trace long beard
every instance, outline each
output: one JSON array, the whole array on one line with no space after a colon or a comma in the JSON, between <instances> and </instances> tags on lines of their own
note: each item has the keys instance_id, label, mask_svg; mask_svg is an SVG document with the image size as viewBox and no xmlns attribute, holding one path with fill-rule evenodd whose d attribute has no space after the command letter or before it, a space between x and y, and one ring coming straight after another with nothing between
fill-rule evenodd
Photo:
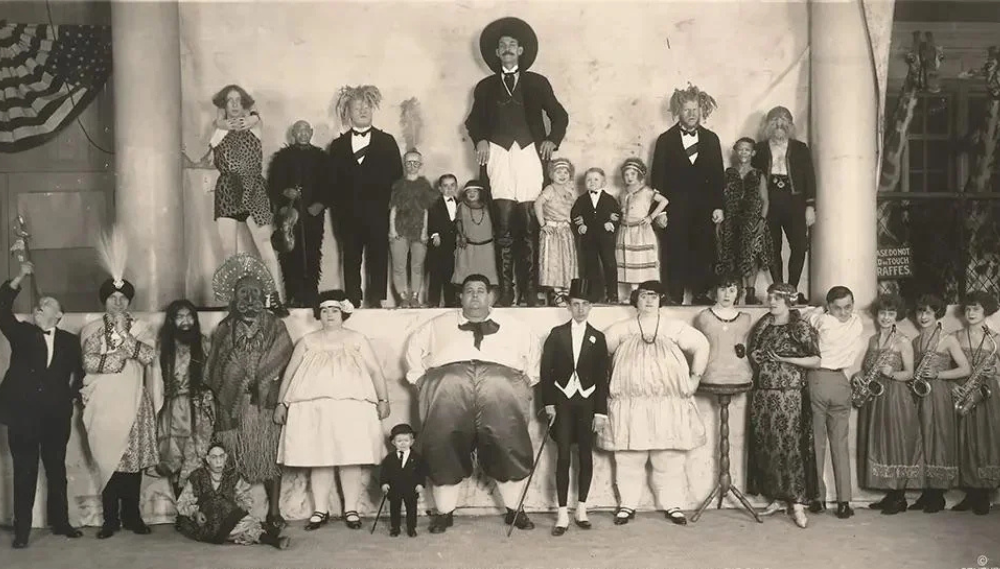
<instances>
[{"instance_id":1,"label":"long beard","mask_svg":"<svg viewBox=\"0 0 1000 569\"><path fill-rule=\"evenodd\" d=\"M190 346L200 340L200 335L197 330L192 327L188 329L177 329L175 338L178 343Z\"/></svg>"}]
</instances>

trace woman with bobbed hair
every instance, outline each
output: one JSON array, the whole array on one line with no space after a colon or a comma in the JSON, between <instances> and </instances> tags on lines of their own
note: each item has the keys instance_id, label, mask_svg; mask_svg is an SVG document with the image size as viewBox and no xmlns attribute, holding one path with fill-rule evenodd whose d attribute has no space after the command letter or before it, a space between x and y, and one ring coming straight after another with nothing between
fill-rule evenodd
<instances>
[{"instance_id":1,"label":"woman with bobbed hair","mask_svg":"<svg viewBox=\"0 0 1000 569\"><path fill-rule=\"evenodd\" d=\"M952 394L955 379L968 377L970 370L969 363L954 333L945 333L940 319L946 314L946 304L939 296L929 294L919 296L914 305L913 319L919 334L913 339L914 361L914 387L925 381L930 391L920 398L918 404L918 413L924 458L924 471L925 481L922 495L907 509L935 513L941 511L945 505L944 492L958 484L958 448L957 421Z\"/></svg>"},{"instance_id":2,"label":"woman with bobbed hair","mask_svg":"<svg viewBox=\"0 0 1000 569\"><path fill-rule=\"evenodd\" d=\"M920 434L917 404L908 384L913 376L913 348L910 339L897 330L897 323L906 317L906 307L902 298L894 294L881 294L869 308L877 329L869 341L860 372L874 384L879 384L884 392L879 396L873 397L858 410L858 478L860 487L889 491L883 499L870 505L872 509L881 510L883 514L890 515L905 511L907 507L904 490L923 487L923 448Z\"/></svg>"},{"instance_id":3,"label":"woman with bobbed hair","mask_svg":"<svg viewBox=\"0 0 1000 569\"><path fill-rule=\"evenodd\" d=\"M310 486L315 509L306 526L306 530L314 530L327 524L330 518L329 499L334 486L335 467L339 467L344 499L344 521L352 530L362 527L357 507L364 488L364 467L379 464L385 453L383 430L380 422L390 414L386 382L379 361L366 336L342 326L356 309L341 289L321 293L312 311L322 323L322 329L305 335L298 341L284 376L274 417L275 422L283 425L277 461L287 466L310 468Z\"/></svg>"},{"instance_id":4,"label":"woman with bobbed hair","mask_svg":"<svg viewBox=\"0 0 1000 569\"><path fill-rule=\"evenodd\" d=\"M967 413L958 417L959 453L959 484L966 492L965 498L951 509L958 511L972 510L977 515L989 514L991 506L991 494L1000 484L1000 399L1000 384L997 377L997 368L1000 340L1000 335L988 325L986 319L998 311L998 303L995 297L982 291L972 291L963 299L960 308L966 326L955 334L969 362L972 374L981 376L983 389L972 390L969 403L975 403ZM956 408L964 402L955 400Z\"/></svg>"}]
</instances>

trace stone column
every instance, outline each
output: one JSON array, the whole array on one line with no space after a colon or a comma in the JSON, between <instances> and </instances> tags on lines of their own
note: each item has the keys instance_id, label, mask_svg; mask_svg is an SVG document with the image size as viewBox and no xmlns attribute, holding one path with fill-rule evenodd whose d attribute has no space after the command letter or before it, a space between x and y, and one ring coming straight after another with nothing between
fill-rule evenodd
<instances>
[{"instance_id":1,"label":"stone column","mask_svg":"<svg viewBox=\"0 0 1000 569\"><path fill-rule=\"evenodd\" d=\"M179 16L177 1L139 2L118 0L112 3L112 34L115 125L116 220L129 241L129 259L126 275L137 287L134 310L160 311L170 300L183 297L185 276L181 141L181 104Z\"/></svg>"},{"instance_id":2,"label":"stone column","mask_svg":"<svg viewBox=\"0 0 1000 569\"><path fill-rule=\"evenodd\" d=\"M876 216L877 122L878 100L870 45L865 29L865 14L860 3L810 0L809 7L811 126L810 140L817 178L816 223L813 227L810 257L810 296L812 301L821 301L830 287L843 284L853 290L857 306L866 306L877 293L876 268Z\"/></svg>"}]
</instances>

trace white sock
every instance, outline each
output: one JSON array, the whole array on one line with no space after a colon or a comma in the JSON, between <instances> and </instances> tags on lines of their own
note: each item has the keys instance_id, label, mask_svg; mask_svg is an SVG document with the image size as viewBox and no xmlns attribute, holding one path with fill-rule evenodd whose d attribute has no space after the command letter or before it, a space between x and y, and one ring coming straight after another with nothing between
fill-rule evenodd
<instances>
[{"instance_id":1,"label":"white sock","mask_svg":"<svg viewBox=\"0 0 1000 569\"><path fill-rule=\"evenodd\" d=\"M580 521L587 521L588 519L586 502L578 502L576 510L576 519Z\"/></svg>"},{"instance_id":2,"label":"white sock","mask_svg":"<svg viewBox=\"0 0 1000 569\"><path fill-rule=\"evenodd\" d=\"M559 507L558 510L556 526L563 527L568 527L569 525L568 507Z\"/></svg>"},{"instance_id":3,"label":"white sock","mask_svg":"<svg viewBox=\"0 0 1000 569\"><path fill-rule=\"evenodd\" d=\"M432 488L432 494L434 498L435 506L440 514L446 514L451 512L456 508L459 496L459 484L454 485L434 485Z\"/></svg>"}]
</instances>

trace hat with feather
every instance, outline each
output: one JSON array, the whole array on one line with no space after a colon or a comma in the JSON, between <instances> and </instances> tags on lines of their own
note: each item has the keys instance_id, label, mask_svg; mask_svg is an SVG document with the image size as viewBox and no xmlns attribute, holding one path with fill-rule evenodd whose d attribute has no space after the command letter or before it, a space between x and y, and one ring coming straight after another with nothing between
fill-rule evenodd
<instances>
[{"instance_id":1,"label":"hat with feather","mask_svg":"<svg viewBox=\"0 0 1000 569\"><path fill-rule=\"evenodd\" d=\"M109 273L110 277L102 283L99 289L99 297L102 304L106 303L107 299L114 294L120 292L130 301L134 298L135 288L132 283L124 279L124 275L127 264L128 254L128 245L124 232L117 225L108 233L101 234L97 246L100 264Z\"/></svg>"}]
</instances>

